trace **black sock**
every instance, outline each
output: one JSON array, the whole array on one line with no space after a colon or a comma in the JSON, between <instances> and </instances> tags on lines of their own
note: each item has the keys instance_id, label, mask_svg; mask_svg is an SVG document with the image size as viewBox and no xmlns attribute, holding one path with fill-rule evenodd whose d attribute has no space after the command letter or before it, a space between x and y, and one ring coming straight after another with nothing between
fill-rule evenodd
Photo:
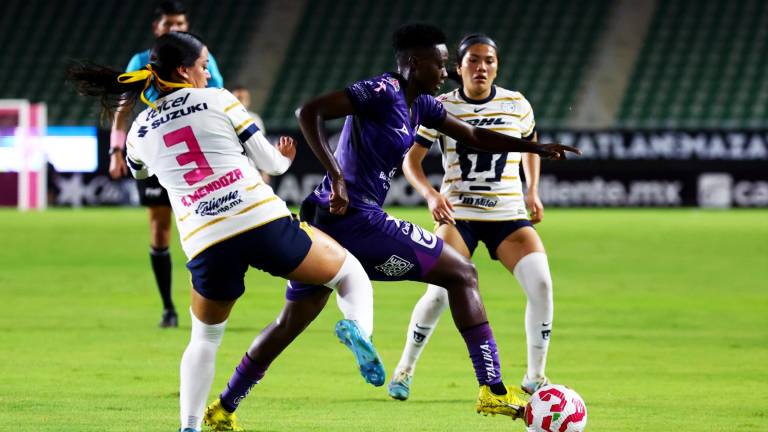
<instances>
[{"instance_id":1,"label":"black sock","mask_svg":"<svg viewBox=\"0 0 768 432\"><path fill-rule=\"evenodd\" d=\"M503 395L507 394L507 391L505 386L502 381L498 383L494 384L490 384L489 386L492 392L497 395Z\"/></svg>"},{"instance_id":2,"label":"black sock","mask_svg":"<svg viewBox=\"0 0 768 432\"><path fill-rule=\"evenodd\" d=\"M164 310L175 310L171 295L171 272L172 266L169 249L167 248L159 248L151 247L150 257L151 263L155 278L163 303Z\"/></svg>"}]
</instances>

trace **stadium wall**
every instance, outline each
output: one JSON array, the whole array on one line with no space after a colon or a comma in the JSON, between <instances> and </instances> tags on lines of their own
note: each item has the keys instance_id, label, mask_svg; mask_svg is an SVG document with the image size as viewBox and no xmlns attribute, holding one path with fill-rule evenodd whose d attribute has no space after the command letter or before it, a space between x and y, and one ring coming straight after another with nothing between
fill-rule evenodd
<instances>
[{"instance_id":1,"label":"stadium wall","mask_svg":"<svg viewBox=\"0 0 768 432\"><path fill-rule=\"evenodd\" d=\"M719 208L742 207L768 207L768 131L740 131L722 130L700 131L640 131L618 130L588 131L561 130L542 132L541 141L546 142L556 141L581 148L582 156L559 162L543 161L540 194L545 205L555 207L707 207ZM96 173L48 174L51 205L78 206L119 205L137 205L137 195L130 179L111 181L107 175L108 161L108 132L100 132L99 169ZM282 133L299 139L297 158L291 168L285 175L273 177L272 186L281 197L292 205L298 204L322 178L323 169L297 131L286 131L272 135L275 140ZM399 171L392 180L387 204L403 206L423 205L423 200L408 184ZM426 171L434 185L438 185L442 178L440 156L434 148L425 159Z\"/></svg>"}]
</instances>

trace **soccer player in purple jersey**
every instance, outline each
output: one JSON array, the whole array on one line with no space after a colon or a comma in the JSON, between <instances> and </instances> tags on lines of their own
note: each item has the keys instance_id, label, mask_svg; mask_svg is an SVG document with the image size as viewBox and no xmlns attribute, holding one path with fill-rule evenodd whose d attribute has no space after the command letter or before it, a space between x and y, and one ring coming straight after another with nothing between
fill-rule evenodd
<instances>
[{"instance_id":1,"label":"soccer player in purple jersey","mask_svg":"<svg viewBox=\"0 0 768 432\"><path fill-rule=\"evenodd\" d=\"M478 289L476 269L470 261L434 235L409 222L392 218L382 208L392 176L413 143L415 131L419 125L434 128L480 150L530 152L554 159L563 159L567 150L578 153L576 149L558 144L539 144L474 127L450 115L434 97L447 75L445 64L448 56L445 36L439 28L425 24L407 24L396 30L393 41L399 73L387 73L354 83L346 89L323 95L304 104L297 113L302 131L311 148L328 172L322 182L302 204L302 218L326 232L351 251L361 262L372 280L413 280L439 285L447 290L453 319L466 343L480 389L476 406L477 412L485 414L503 414L519 419L526 403L524 391L503 385L497 348ZM325 120L346 117L336 153L332 153L322 126ZM231 391L237 387L238 374L248 373L247 367L236 372L217 403L234 407L247 395ZM292 281L288 283L287 298L297 300L311 295L322 287ZM344 332L336 332L340 339L346 343Z\"/></svg>"}]
</instances>

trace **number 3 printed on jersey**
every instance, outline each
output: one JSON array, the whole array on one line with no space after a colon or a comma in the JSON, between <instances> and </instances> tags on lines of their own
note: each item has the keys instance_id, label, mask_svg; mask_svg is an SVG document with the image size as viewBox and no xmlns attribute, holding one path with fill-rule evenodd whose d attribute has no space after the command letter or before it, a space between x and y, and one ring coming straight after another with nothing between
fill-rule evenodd
<instances>
[{"instance_id":1,"label":"number 3 printed on jersey","mask_svg":"<svg viewBox=\"0 0 768 432\"><path fill-rule=\"evenodd\" d=\"M172 147L178 144L185 143L188 151L177 155L175 160L182 166L192 163L197 167L185 173L184 177L189 186L194 185L214 173L203 153L191 127L186 126L163 135L163 139L166 147Z\"/></svg>"}]
</instances>

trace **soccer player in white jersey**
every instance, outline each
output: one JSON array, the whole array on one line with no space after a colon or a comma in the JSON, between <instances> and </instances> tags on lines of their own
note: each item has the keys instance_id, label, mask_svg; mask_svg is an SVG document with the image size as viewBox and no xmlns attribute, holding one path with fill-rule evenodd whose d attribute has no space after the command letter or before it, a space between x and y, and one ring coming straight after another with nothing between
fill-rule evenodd
<instances>
[{"instance_id":1,"label":"soccer player in white jersey","mask_svg":"<svg viewBox=\"0 0 768 432\"><path fill-rule=\"evenodd\" d=\"M436 234L466 257L471 257L480 240L485 243L491 257L513 273L527 295L526 320L528 367L521 386L527 393L532 393L547 382L545 368L553 317L552 283L546 254L541 239L531 225L542 221L543 207L537 192L540 162L539 155L532 153L490 153L472 149L441 133L421 127L417 133L416 143L406 155L403 165L404 173L412 185L426 199L434 220L439 224ZM457 54L457 70L462 82L461 87L439 97L448 112L473 125L523 139L536 140L535 120L531 106L521 93L494 86L498 65L496 43L484 34L470 34L460 42ZM415 306L409 326L404 351L388 386L389 396L404 401L409 397L411 384L417 361L448 302L447 290L435 285L428 285L427 291ZM440 191L436 191L429 182L422 167L422 162L430 147L437 142L440 146L445 174ZM523 194L519 171L521 160L525 173L528 193Z\"/></svg>"},{"instance_id":2,"label":"soccer player in white jersey","mask_svg":"<svg viewBox=\"0 0 768 432\"><path fill-rule=\"evenodd\" d=\"M171 235L171 225L172 209L167 192L159 183L155 175L136 181L139 200L140 204L146 207L148 212L150 239L150 263L163 305L163 310L159 327L164 328L178 327L178 317L172 298L172 262L169 247ZM124 104L116 110L110 136L110 159L109 174L114 179L118 179L128 174L129 170L125 160L125 141L135 107L130 104ZM162 0L156 7L152 24L153 36L158 37L171 31L187 32L190 25L188 10L185 4L179 0ZM142 69L149 62L151 50L147 49L132 56L126 68L126 73ZM211 77L208 81L208 87L223 88L223 79L213 55L209 54L209 62L208 67ZM146 99L153 102L158 96L156 90L151 86L145 92Z\"/></svg>"},{"instance_id":3,"label":"soccer player in white jersey","mask_svg":"<svg viewBox=\"0 0 768 432\"><path fill-rule=\"evenodd\" d=\"M100 97L107 114L111 115L121 94L133 100L140 97L148 106L135 120L127 137L127 161L134 176L141 179L153 173L168 191L192 279L191 337L180 364L180 406L181 432L199 432L214 371L215 358L229 314L236 300L244 291L244 275L249 266L305 283L320 284L329 288L300 299L287 298L282 314L259 334L243 358L222 397L229 392L246 392L263 377L271 363L316 316L325 304L332 289L337 289L339 302L354 303L358 308L344 308L345 318L336 325L344 328L345 344L353 350L367 380L372 375L383 384L384 370L370 339L372 328L372 287L364 269L356 258L323 232L300 223L289 211L286 205L260 177L258 168L273 174L284 173L296 155L293 139L283 136L276 148L269 144L239 101L228 90L206 88L208 51L199 39L190 34L171 32L155 40L151 62L139 71L124 73L94 64L73 64L66 72L81 94ZM228 430L239 430L231 407L205 413ZM153 102L146 99L142 92L150 86L159 90L159 97Z\"/></svg>"}]
</instances>

